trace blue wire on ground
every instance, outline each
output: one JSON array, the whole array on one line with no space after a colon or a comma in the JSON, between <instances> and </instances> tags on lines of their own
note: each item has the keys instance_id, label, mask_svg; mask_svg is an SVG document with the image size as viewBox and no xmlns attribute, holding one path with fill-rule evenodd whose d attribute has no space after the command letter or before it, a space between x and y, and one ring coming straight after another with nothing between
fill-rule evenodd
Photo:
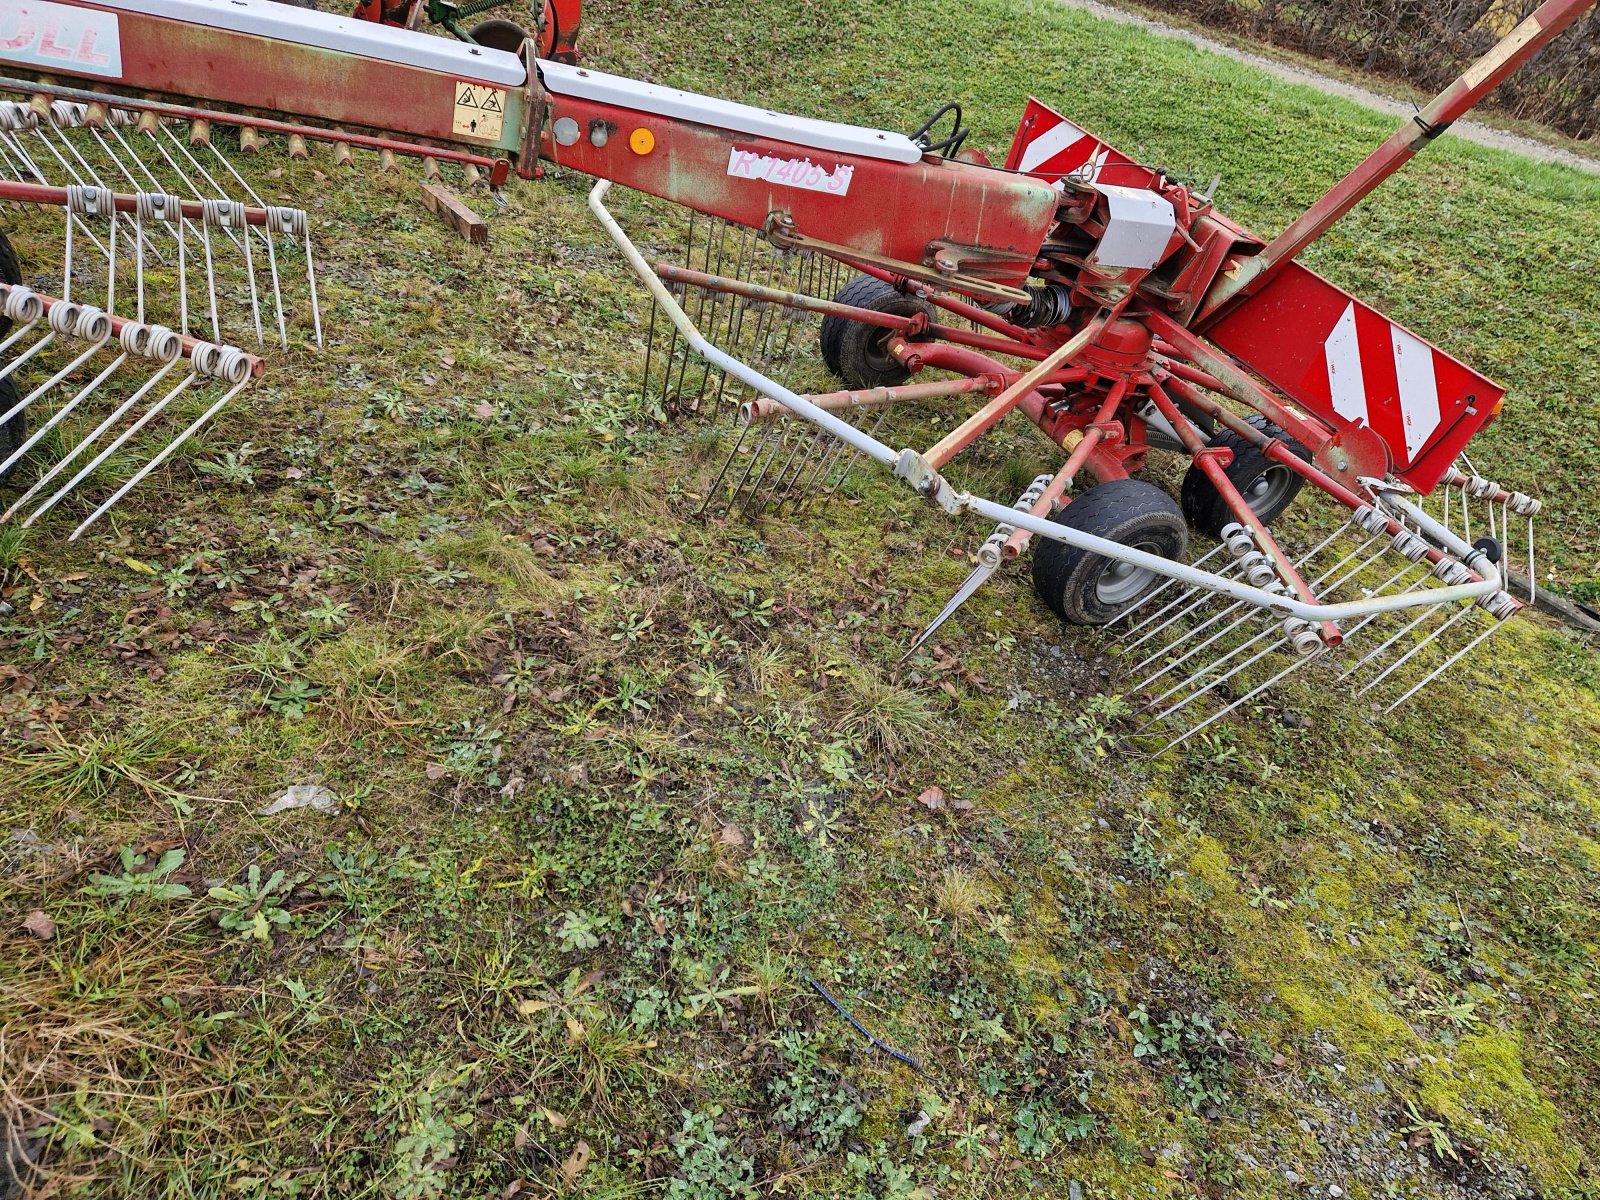
<instances>
[{"instance_id":1,"label":"blue wire on ground","mask_svg":"<svg viewBox=\"0 0 1600 1200\"><path fill-rule=\"evenodd\" d=\"M814 988L831 1006L876 1047L885 1053L909 1066L915 1071L921 1071L922 1065L919 1060L889 1046L868 1030L836 999L818 982L801 970L801 977Z\"/></svg>"}]
</instances>

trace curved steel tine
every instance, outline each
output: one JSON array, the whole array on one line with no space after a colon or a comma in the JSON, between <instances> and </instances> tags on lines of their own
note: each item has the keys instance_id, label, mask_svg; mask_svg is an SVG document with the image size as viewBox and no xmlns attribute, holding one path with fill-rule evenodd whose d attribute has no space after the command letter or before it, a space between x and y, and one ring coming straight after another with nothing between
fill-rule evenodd
<instances>
[{"instance_id":1,"label":"curved steel tine","mask_svg":"<svg viewBox=\"0 0 1600 1200\"><path fill-rule=\"evenodd\" d=\"M62 299L70 299L71 276L70 265L70 256L72 233L75 224L106 258L110 257L108 250L85 224L69 209L67 214L68 256L68 267L64 275ZM86 186L83 179L72 166L56 149L51 139L42 126L34 128L35 133L61 164L77 185Z\"/></svg>"},{"instance_id":2,"label":"curved steel tine","mask_svg":"<svg viewBox=\"0 0 1600 1200\"><path fill-rule=\"evenodd\" d=\"M1136 601L1106 624L1105 628L1109 629L1153 602L1160 595L1176 585L1178 581L1174 579L1168 579L1145 596ZM1173 606L1180 603L1191 593L1187 591L1178 597L1170 601L1158 611L1150 615L1124 633L1131 634L1158 617ZM1220 544L1195 561L1192 565L1198 567L1219 554L1226 548Z\"/></svg>"},{"instance_id":3,"label":"curved steel tine","mask_svg":"<svg viewBox=\"0 0 1600 1200\"><path fill-rule=\"evenodd\" d=\"M772 450L767 455L760 472L750 483L745 502L741 509L741 514L748 517L762 480L788 440L786 432L780 428L775 430L773 426L769 424L762 428L761 438L754 450L752 457L752 467L755 458L760 456L761 450L770 442ZM736 489L735 500L745 483L741 479L741 489ZM748 469L744 478L750 477ZM733 507L731 503L728 511L731 513Z\"/></svg>"},{"instance_id":4,"label":"curved steel tine","mask_svg":"<svg viewBox=\"0 0 1600 1200\"><path fill-rule=\"evenodd\" d=\"M933 635L993 574L997 568L979 564L956 591L937 616L917 635L897 662L903 664L924 644L930 639Z\"/></svg>"},{"instance_id":5,"label":"curved steel tine","mask_svg":"<svg viewBox=\"0 0 1600 1200\"><path fill-rule=\"evenodd\" d=\"M1206 673L1220 667L1273 633L1276 627L1271 624L1219 657L1205 664L1203 668L1192 673L1166 691L1148 701L1139 711L1149 711L1156 708L1161 702L1203 679ZM1217 683L1232 676L1231 672L1203 688L1195 695L1202 694ZM1251 659L1242 665L1247 666L1256 659ZM1158 717L1153 720L1163 719Z\"/></svg>"},{"instance_id":6,"label":"curved steel tine","mask_svg":"<svg viewBox=\"0 0 1600 1200\"><path fill-rule=\"evenodd\" d=\"M794 460L805 440L803 435L797 435L793 430L786 430L778 446L779 454L786 443L789 448L789 456L760 494L758 505L756 496L752 496L751 506L755 508L755 515L759 516L779 501L779 491Z\"/></svg>"},{"instance_id":7,"label":"curved steel tine","mask_svg":"<svg viewBox=\"0 0 1600 1200\"><path fill-rule=\"evenodd\" d=\"M197 371L191 370L189 374L128 427L119 434L67 483L24 520L23 527L29 527L52 508L130 438L162 412L169 403L194 383L199 376Z\"/></svg>"},{"instance_id":8,"label":"curved steel tine","mask_svg":"<svg viewBox=\"0 0 1600 1200\"><path fill-rule=\"evenodd\" d=\"M1379 618L1383 614L1374 613L1362 618L1344 630L1346 644L1361 630ZM1396 584L1408 574L1418 569L1414 564L1408 564L1406 568L1393 575L1380 587L1372 590L1374 594L1386 593L1388 588ZM1396 594L1411 594L1419 590L1430 581L1431 577L1425 570L1406 587L1400 589Z\"/></svg>"},{"instance_id":9,"label":"curved steel tine","mask_svg":"<svg viewBox=\"0 0 1600 1200\"><path fill-rule=\"evenodd\" d=\"M21 162L26 171L38 183L48 185L49 180L27 152L20 138L6 130L0 137Z\"/></svg>"},{"instance_id":10,"label":"curved steel tine","mask_svg":"<svg viewBox=\"0 0 1600 1200\"><path fill-rule=\"evenodd\" d=\"M1289 643L1289 639L1284 637L1266 647L1225 674L1218 677L1189 695L1177 704L1153 717L1136 731L1136 736L1155 725L1162 723L1186 707L1195 700L1207 694L1258 661ZM1244 645L1248 646L1261 639L1259 637ZM1268 636L1270 630L1260 636Z\"/></svg>"},{"instance_id":11,"label":"curved steel tine","mask_svg":"<svg viewBox=\"0 0 1600 1200\"><path fill-rule=\"evenodd\" d=\"M257 208L268 208L267 204L228 158L217 148L212 140L207 137L203 144L231 175L238 183ZM264 226L254 228L257 233L270 243L271 239L270 231ZM219 188L219 195L224 195L220 190L220 184L216 184Z\"/></svg>"},{"instance_id":12,"label":"curved steel tine","mask_svg":"<svg viewBox=\"0 0 1600 1200\"><path fill-rule=\"evenodd\" d=\"M830 483L826 484L824 490L830 494L836 492L849 475L860 455L859 449L853 449L841 441L841 450L852 449L850 456L843 467ZM886 406L878 410L876 419L868 431L869 435L875 435L887 416L891 406Z\"/></svg>"},{"instance_id":13,"label":"curved steel tine","mask_svg":"<svg viewBox=\"0 0 1600 1200\"><path fill-rule=\"evenodd\" d=\"M1422 638L1405 653L1388 666L1357 693L1357 697L1363 696L1374 688L1393 672L1426 647L1434 642L1458 621L1475 611L1476 605L1464 604L1459 610L1430 634ZM1430 613L1435 610L1425 610Z\"/></svg>"},{"instance_id":14,"label":"curved steel tine","mask_svg":"<svg viewBox=\"0 0 1600 1200\"><path fill-rule=\"evenodd\" d=\"M0 356L3 356L10 347L30 333L43 319L42 317L29 322L15 330L0 342ZM0 378L3 378L10 373L11 368L0 369Z\"/></svg>"},{"instance_id":15,"label":"curved steel tine","mask_svg":"<svg viewBox=\"0 0 1600 1200\"><path fill-rule=\"evenodd\" d=\"M1207 622L1207 626L1222 619L1230 613L1242 607L1248 610L1230 623L1164 666L1156 672L1129 689L1132 693L1142 691L1162 676L1173 670L1223 637L1255 617L1261 615L1261 610L1244 602L1237 602ZM1133 669L1142 669L1166 652L1171 646L1148 657ZM1191 634L1172 644L1177 646Z\"/></svg>"},{"instance_id":16,"label":"curved steel tine","mask_svg":"<svg viewBox=\"0 0 1600 1200\"><path fill-rule=\"evenodd\" d=\"M112 507L218 413L231 399L253 381L249 375L234 384L216 401L127 480L105 501L80 523L68 538L69 542L77 540L87 528Z\"/></svg>"},{"instance_id":17,"label":"curved steel tine","mask_svg":"<svg viewBox=\"0 0 1600 1200\"><path fill-rule=\"evenodd\" d=\"M1392 703L1385 709L1385 713L1391 713L1485 640L1505 624L1505 620L1495 620L1481 633L1472 639Z\"/></svg>"},{"instance_id":18,"label":"curved steel tine","mask_svg":"<svg viewBox=\"0 0 1600 1200\"><path fill-rule=\"evenodd\" d=\"M7 378L20 367L56 341L57 335L52 327L40 340L21 354L0 366L0 380ZM30 323L29 328L36 323Z\"/></svg>"},{"instance_id":19,"label":"curved steel tine","mask_svg":"<svg viewBox=\"0 0 1600 1200\"><path fill-rule=\"evenodd\" d=\"M8 410L0 414L0 425L6 424L15 416L31 405L36 399L45 394L97 353L111 340L108 323L108 332L106 336L97 340L90 346L53 375L45 382L37 386Z\"/></svg>"},{"instance_id":20,"label":"curved steel tine","mask_svg":"<svg viewBox=\"0 0 1600 1200\"><path fill-rule=\"evenodd\" d=\"M145 190L138 180L107 141L99 128L90 127L90 133L105 155L127 182L132 193L137 193ZM141 221L135 227L142 244L148 244ZM164 261L155 249L153 245L149 245L150 252L156 256L159 261Z\"/></svg>"},{"instance_id":21,"label":"curved steel tine","mask_svg":"<svg viewBox=\"0 0 1600 1200\"><path fill-rule=\"evenodd\" d=\"M179 358L164 364L138 389L124 401L90 433L34 482L4 513L0 513L0 521L9 519L93 444L99 437L128 411L183 359ZM35 513L30 522L40 514Z\"/></svg>"},{"instance_id":22,"label":"curved steel tine","mask_svg":"<svg viewBox=\"0 0 1600 1200\"><path fill-rule=\"evenodd\" d=\"M738 453L749 431L750 425L748 421L740 431L737 439L729 451L720 470L711 486L707 490L706 495L696 515L704 515L709 508L712 500L720 491L722 484L735 457Z\"/></svg>"},{"instance_id":23,"label":"curved steel tine","mask_svg":"<svg viewBox=\"0 0 1600 1200\"><path fill-rule=\"evenodd\" d=\"M795 494L796 488L819 447L821 431L809 426L801 430L791 432L794 449L770 490L769 511L776 511Z\"/></svg>"},{"instance_id":24,"label":"curved steel tine","mask_svg":"<svg viewBox=\"0 0 1600 1200\"><path fill-rule=\"evenodd\" d=\"M285 312L275 250L275 239L269 231L266 238L269 261L269 268L272 279L276 314L281 346L287 351L288 347Z\"/></svg>"},{"instance_id":25,"label":"curved steel tine","mask_svg":"<svg viewBox=\"0 0 1600 1200\"><path fill-rule=\"evenodd\" d=\"M1361 669L1365 664L1397 642L1407 633L1438 613L1436 607L1422 608L1419 614L1383 642L1373 649L1340 675L1338 679L1342 681Z\"/></svg>"},{"instance_id":26,"label":"curved steel tine","mask_svg":"<svg viewBox=\"0 0 1600 1200\"><path fill-rule=\"evenodd\" d=\"M1231 703L1205 721L1187 731L1182 735L1168 743L1152 757L1158 757L1251 700L1269 687L1279 682L1314 658L1319 657L1322 652L1320 650L1310 655L1296 655L1295 660L1282 670L1246 694Z\"/></svg>"},{"instance_id":27,"label":"curved steel tine","mask_svg":"<svg viewBox=\"0 0 1600 1200\"><path fill-rule=\"evenodd\" d=\"M209 233L210 223L202 218L200 225L205 261L210 315L214 342L221 343L221 338L214 261L211 239Z\"/></svg>"},{"instance_id":28,"label":"curved steel tine","mask_svg":"<svg viewBox=\"0 0 1600 1200\"><path fill-rule=\"evenodd\" d=\"M37 429L8 457L0 465L0 477L4 476L35 445L53 428L68 416L78 405L95 391L128 360L129 353L124 351L86 385L70 400L55 410L45 423Z\"/></svg>"},{"instance_id":29,"label":"curved steel tine","mask_svg":"<svg viewBox=\"0 0 1600 1200\"><path fill-rule=\"evenodd\" d=\"M1119 653L1126 655L1164 631L1186 615L1211 603L1221 603L1225 598L1221 594L1202 590L1200 594L1172 616L1134 641L1120 646ZM1218 569L1217 574L1225 578L1242 574L1243 568L1237 560ZM1180 603L1195 595L1196 588L1182 593L1173 603Z\"/></svg>"},{"instance_id":30,"label":"curved steel tine","mask_svg":"<svg viewBox=\"0 0 1600 1200\"><path fill-rule=\"evenodd\" d=\"M264 342L259 299L252 255L252 240L249 234L249 225L243 228L243 242L246 271L249 283L251 306L254 328L258 343L258 348L264 347Z\"/></svg>"},{"instance_id":31,"label":"curved steel tine","mask_svg":"<svg viewBox=\"0 0 1600 1200\"><path fill-rule=\"evenodd\" d=\"M320 318L320 307L317 290L309 218L306 219L304 234L304 251L307 268L315 336L319 349L324 345L322 324Z\"/></svg>"},{"instance_id":32,"label":"curved steel tine","mask_svg":"<svg viewBox=\"0 0 1600 1200\"><path fill-rule=\"evenodd\" d=\"M167 122L158 122L157 126L177 148L214 191L209 197L189 178L155 137L151 135L161 153L178 177L186 183L197 200L214 199L232 199L220 187L193 155L183 141L176 136ZM240 244L239 240L227 226L221 226L225 233L234 243L237 248Z\"/></svg>"},{"instance_id":33,"label":"curved steel tine","mask_svg":"<svg viewBox=\"0 0 1600 1200\"><path fill-rule=\"evenodd\" d=\"M823 479L832 462L836 461L836 447L842 444L839 440L824 431L818 430L815 442L815 467L807 478L795 490L795 507L797 511L803 510Z\"/></svg>"}]
</instances>

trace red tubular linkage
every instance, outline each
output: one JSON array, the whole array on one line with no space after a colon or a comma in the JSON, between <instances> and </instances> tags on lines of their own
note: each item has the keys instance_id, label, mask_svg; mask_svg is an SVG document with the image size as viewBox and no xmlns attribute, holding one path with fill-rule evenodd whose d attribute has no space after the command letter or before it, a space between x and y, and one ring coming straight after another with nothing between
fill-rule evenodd
<instances>
[{"instance_id":1,"label":"red tubular linkage","mask_svg":"<svg viewBox=\"0 0 1600 1200\"><path fill-rule=\"evenodd\" d=\"M1125 397L1126 389L1114 386L1096 414L1094 421L1087 429L1064 463L1029 511L1032 516L1047 517L1055 505L1072 485L1077 475L1094 453L1105 434L1113 416ZM1034 537L1027 529L1015 528L1001 548L1002 558L1016 558Z\"/></svg>"},{"instance_id":2,"label":"red tubular linkage","mask_svg":"<svg viewBox=\"0 0 1600 1200\"><path fill-rule=\"evenodd\" d=\"M1208 374L1225 393L1259 411L1280 428L1313 451L1328 441L1331 435L1328 429L1287 407L1246 372L1228 359L1226 355L1211 347L1167 316L1153 312L1145 315L1145 321L1156 334Z\"/></svg>"},{"instance_id":3,"label":"red tubular linkage","mask_svg":"<svg viewBox=\"0 0 1600 1200\"><path fill-rule=\"evenodd\" d=\"M64 188L6 180L0 180L0 200L67 207L68 202L68 189ZM244 221L250 226L266 226L270 217L266 209L244 205ZM118 212L132 214L137 212L137 199L134 195L114 194L114 205ZM193 220L203 220L203 204L198 201L182 201L180 206L184 217Z\"/></svg>"},{"instance_id":4,"label":"red tubular linkage","mask_svg":"<svg viewBox=\"0 0 1600 1200\"><path fill-rule=\"evenodd\" d=\"M1025 343L1029 337L1029 331L1012 323L981 307L938 292L931 292L926 299L940 308L955 315L972 321L1005 337ZM888 270L861 263L851 263L860 271L883 282L898 286L903 278ZM1040 351L1039 357L1043 357L1044 352Z\"/></svg>"},{"instance_id":5,"label":"red tubular linkage","mask_svg":"<svg viewBox=\"0 0 1600 1200\"><path fill-rule=\"evenodd\" d=\"M933 323L923 323L919 317L887 313L699 271L664 262L654 264L655 271L663 280L749 298L827 316L835 316L917 337L923 336L994 353L1001 353L1037 361L1046 358L1049 351L1040 347Z\"/></svg>"},{"instance_id":6,"label":"red tubular linkage","mask_svg":"<svg viewBox=\"0 0 1600 1200\"><path fill-rule=\"evenodd\" d=\"M1231 451L1221 448L1208 448L1203 437L1157 381L1152 380L1147 391L1158 409L1178 434L1193 462L1206 476L1238 521L1249 529L1257 545L1272 563L1280 579L1293 590L1298 598L1309 604L1321 603L1263 522L1257 519L1249 505L1228 476L1223 458L1231 458ZM1332 621L1320 622L1322 640L1329 646L1337 646L1342 640L1342 633Z\"/></svg>"},{"instance_id":7,"label":"red tubular linkage","mask_svg":"<svg viewBox=\"0 0 1600 1200\"><path fill-rule=\"evenodd\" d=\"M192 358L196 347L216 344L174 331L182 348L182 358ZM80 307L87 307L76 301L69 301L39 292L33 292L42 303L46 318L51 310L62 304L70 304ZM259 378L265 372L265 363L260 357L240 350L241 355L249 365L249 373L252 378ZM107 313L111 326L111 340L119 339L124 328L131 324L137 324L132 319ZM9 285L0 285L4 292L9 292Z\"/></svg>"}]
</instances>

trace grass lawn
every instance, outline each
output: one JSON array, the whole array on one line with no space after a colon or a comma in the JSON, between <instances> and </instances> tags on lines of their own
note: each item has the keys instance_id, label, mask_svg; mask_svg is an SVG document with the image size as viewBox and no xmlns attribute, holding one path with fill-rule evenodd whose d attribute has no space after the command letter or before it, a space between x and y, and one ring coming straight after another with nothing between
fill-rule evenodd
<instances>
[{"instance_id":1,"label":"grass lawn","mask_svg":"<svg viewBox=\"0 0 1600 1200\"><path fill-rule=\"evenodd\" d=\"M271 357L261 386L80 544L64 518L0 546L0 1126L16 1171L61 1197L599 1197L1594 1196L1600 1155L1600 663L1592 642L1529 617L1393 719L1308 684L1174 755L1151 760L1101 754L1115 734L1093 638L1060 628L1014 569L946 626L943 654L898 670L899 651L961 579L984 528L951 526L882 478L796 520L706 523L687 515L717 447L703 432L664 424L636 398L647 301L583 206L588 181L570 175L509 188L488 251L461 243L417 203L415 181L268 156L259 185L312 208L330 345ZM1219 207L1262 233L1276 230L1389 130L1385 119L1143 32L1043 3L599 3L586 12L590 64L772 106L906 129L954 97L997 157L1031 92L1143 158L1203 183L1220 171ZM1545 499L1543 548L1561 585L1594 596L1600 576L1600 369L1595 366L1600 180L1444 140L1306 256L1311 264L1510 386L1504 417L1481 440L1480 467ZM289 784L326 786L340 810L255 815ZM24 261L59 237L51 214L7 215ZM876 1049L815 992L814 979L918 1070ZM623 223L664 239L659 209L617 195ZM998 492L1019 467L980 459Z\"/></svg>"}]
</instances>

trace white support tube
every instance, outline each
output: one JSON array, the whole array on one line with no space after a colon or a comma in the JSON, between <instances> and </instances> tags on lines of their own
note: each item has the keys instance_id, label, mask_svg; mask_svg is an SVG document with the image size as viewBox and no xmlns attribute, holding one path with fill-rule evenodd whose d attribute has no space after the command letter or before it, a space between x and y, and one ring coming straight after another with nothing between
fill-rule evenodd
<instances>
[{"instance_id":1,"label":"white support tube","mask_svg":"<svg viewBox=\"0 0 1600 1200\"><path fill-rule=\"evenodd\" d=\"M1004 522L1044 537L1148 570L1155 574L1290 616L1317 623L1358 618L1378 613L1475 599L1501 590L1501 579L1484 554L1466 546L1465 565L1480 576L1478 582L1327 605L1315 604L1267 591L1063 525L969 493L961 493L940 502L952 515L966 509L997 523ZM708 362L782 404L788 410L892 470L909 459L921 458L909 449L902 454L795 393L708 342L602 203L612 181L598 180L589 194L588 206L692 350ZM1465 546L1452 535L1448 544Z\"/></svg>"}]
</instances>

